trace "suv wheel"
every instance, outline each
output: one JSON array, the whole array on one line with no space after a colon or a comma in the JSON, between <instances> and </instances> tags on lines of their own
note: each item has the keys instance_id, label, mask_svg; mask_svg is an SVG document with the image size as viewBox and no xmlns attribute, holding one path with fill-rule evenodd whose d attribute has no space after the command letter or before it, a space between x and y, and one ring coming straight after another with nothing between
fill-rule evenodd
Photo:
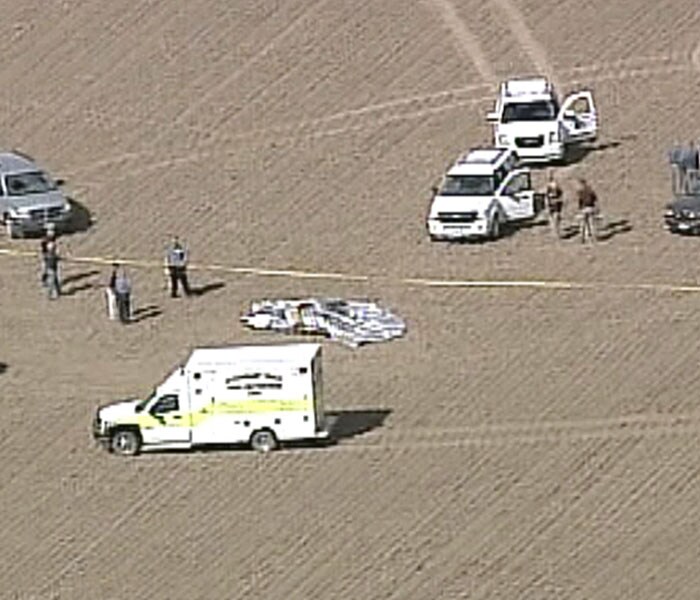
<instances>
[{"instance_id":1,"label":"suv wheel","mask_svg":"<svg viewBox=\"0 0 700 600\"><path fill-rule=\"evenodd\" d=\"M492 240L496 240L500 237L501 233L501 221L500 217L497 212L493 218L491 226L490 237Z\"/></svg>"}]
</instances>

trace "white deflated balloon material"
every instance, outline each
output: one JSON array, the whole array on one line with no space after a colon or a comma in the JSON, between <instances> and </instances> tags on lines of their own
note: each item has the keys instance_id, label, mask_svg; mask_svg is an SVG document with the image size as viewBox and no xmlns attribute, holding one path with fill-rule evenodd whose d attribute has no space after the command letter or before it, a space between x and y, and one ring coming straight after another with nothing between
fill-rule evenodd
<instances>
[{"instance_id":1,"label":"white deflated balloon material","mask_svg":"<svg viewBox=\"0 0 700 600\"><path fill-rule=\"evenodd\" d=\"M407 329L404 321L387 309L367 300L347 300L335 298L306 298L304 299L267 299L252 302L249 310L240 317L242 323L252 329L266 329L290 333L307 333L323 335L353 348L369 343L386 341L403 336Z\"/></svg>"}]
</instances>

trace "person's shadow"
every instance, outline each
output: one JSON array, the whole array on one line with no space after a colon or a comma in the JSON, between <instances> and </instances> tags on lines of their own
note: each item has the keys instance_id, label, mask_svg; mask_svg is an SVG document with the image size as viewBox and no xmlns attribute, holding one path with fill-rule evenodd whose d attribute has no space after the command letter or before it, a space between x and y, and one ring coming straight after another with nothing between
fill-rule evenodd
<instances>
[{"instance_id":1,"label":"person's shadow","mask_svg":"<svg viewBox=\"0 0 700 600\"><path fill-rule=\"evenodd\" d=\"M226 283L219 281L199 286L190 286L190 295L198 297L225 287Z\"/></svg>"},{"instance_id":2,"label":"person's shadow","mask_svg":"<svg viewBox=\"0 0 700 600\"><path fill-rule=\"evenodd\" d=\"M152 304L137 308L133 311L131 316L130 323L138 323L145 320L159 317L163 311L156 305Z\"/></svg>"}]
</instances>

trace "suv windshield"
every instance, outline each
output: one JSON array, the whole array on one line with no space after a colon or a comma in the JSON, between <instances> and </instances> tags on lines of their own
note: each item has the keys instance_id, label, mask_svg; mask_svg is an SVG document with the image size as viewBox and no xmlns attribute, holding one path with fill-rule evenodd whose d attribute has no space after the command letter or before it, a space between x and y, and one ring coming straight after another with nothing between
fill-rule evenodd
<instances>
[{"instance_id":1,"label":"suv windshield","mask_svg":"<svg viewBox=\"0 0 700 600\"><path fill-rule=\"evenodd\" d=\"M486 175L449 175L445 178L439 195L448 196L469 196L492 195L495 191L495 189L493 177Z\"/></svg>"},{"instance_id":2,"label":"suv windshield","mask_svg":"<svg viewBox=\"0 0 700 600\"><path fill-rule=\"evenodd\" d=\"M21 196L30 194L45 193L57 189L56 184L44 173L36 171L10 175L6 176L5 181L8 195L13 196Z\"/></svg>"},{"instance_id":3,"label":"suv windshield","mask_svg":"<svg viewBox=\"0 0 700 600\"><path fill-rule=\"evenodd\" d=\"M502 123L507 123L517 121L547 121L556 119L558 115L558 107L554 101L546 101L508 103L504 106L502 118Z\"/></svg>"}]
</instances>

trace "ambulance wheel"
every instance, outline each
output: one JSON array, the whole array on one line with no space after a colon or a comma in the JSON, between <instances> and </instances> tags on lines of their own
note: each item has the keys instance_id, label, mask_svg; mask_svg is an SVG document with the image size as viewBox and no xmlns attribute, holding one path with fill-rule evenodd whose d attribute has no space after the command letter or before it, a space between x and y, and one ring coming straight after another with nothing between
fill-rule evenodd
<instances>
[{"instance_id":1,"label":"ambulance wheel","mask_svg":"<svg viewBox=\"0 0 700 600\"><path fill-rule=\"evenodd\" d=\"M273 431L268 429L261 429L253 432L250 438L250 445L253 450L265 453L274 450L278 447L278 442Z\"/></svg>"},{"instance_id":2,"label":"ambulance wheel","mask_svg":"<svg viewBox=\"0 0 700 600\"><path fill-rule=\"evenodd\" d=\"M133 456L139 453L141 446L141 438L139 432L129 429L121 429L114 432L111 437L110 448L113 453L123 456Z\"/></svg>"}]
</instances>

